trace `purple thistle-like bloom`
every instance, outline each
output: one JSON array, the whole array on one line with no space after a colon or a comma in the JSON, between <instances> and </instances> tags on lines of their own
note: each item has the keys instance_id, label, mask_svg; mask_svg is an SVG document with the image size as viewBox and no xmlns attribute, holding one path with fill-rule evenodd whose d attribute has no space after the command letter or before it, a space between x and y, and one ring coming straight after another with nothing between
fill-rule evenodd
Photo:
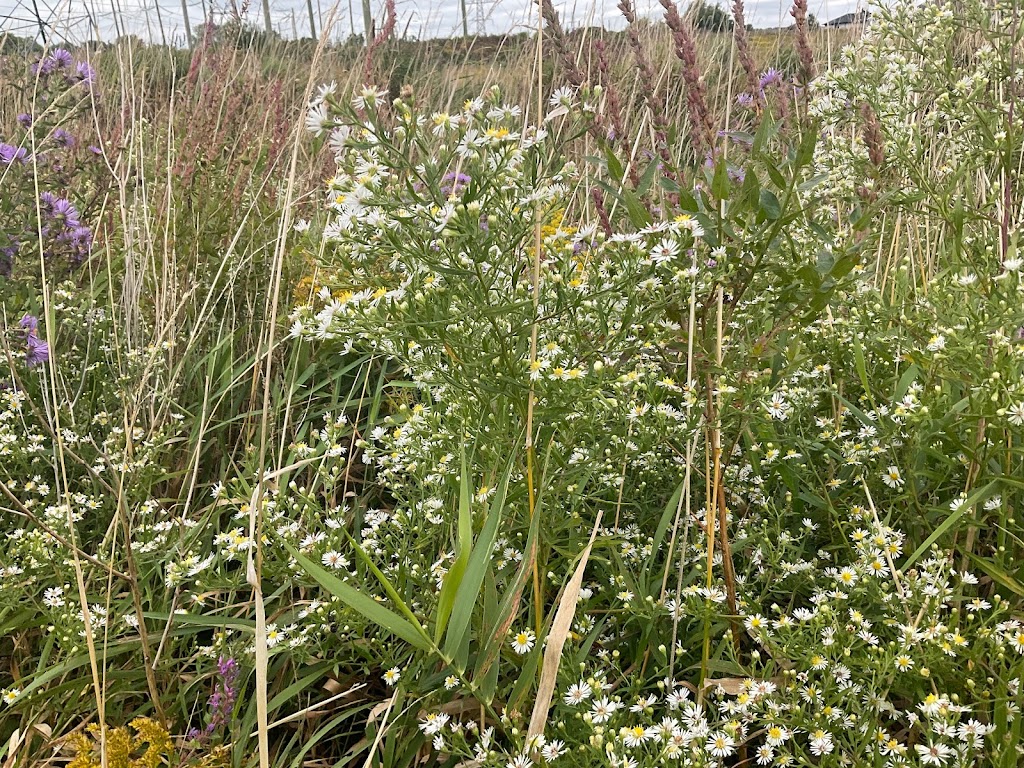
<instances>
[{"instance_id":1,"label":"purple thistle-like bloom","mask_svg":"<svg viewBox=\"0 0 1024 768\"><path fill-rule=\"evenodd\" d=\"M73 63L73 56L69 51L63 48L57 48L52 51L49 58L53 61L55 68L69 68Z\"/></svg>"},{"instance_id":2,"label":"purple thistle-like bloom","mask_svg":"<svg viewBox=\"0 0 1024 768\"><path fill-rule=\"evenodd\" d=\"M74 136L69 132L62 128L56 128L53 134L54 141L60 146L67 148L73 147L76 141Z\"/></svg>"},{"instance_id":3,"label":"purple thistle-like bloom","mask_svg":"<svg viewBox=\"0 0 1024 768\"><path fill-rule=\"evenodd\" d=\"M762 90L771 85L775 85L781 83L782 79L782 73L776 68L772 67L765 71L761 76L759 81L759 85Z\"/></svg>"},{"instance_id":4,"label":"purple thistle-like bloom","mask_svg":"<svg viewBox=\"0 0 1024 768\"><path fill-rule=\"evenodd\" d=\"M23 163L26 161L28 154L24 148L5 143L0 142L0 164L9 165L17 161Z\"/></svg>"},{"instance_id":5,"label":"purple thistle-like bloom","mask_svg":"<svg viewBox=\"0 0 1024 768\"><path fill-rule=\"evenodd\" d=\"M71 202L64 198L55 198L51 204L49 213L54 220L63 223L66 228L71 229L80 226L77 210Z\"/></svg>"},{"instance_id":6,"label":"purple thistle-like bloom","mask_svg":"<svg viewBox=\"0 0 1024 768\"><path fill-rule=\"evenodd\" d=\"M443 182L450 182L447 184L442 184L441 191L443 195L457 194L462 191L465 185L471 181L471 177L464 173L448 172L442 179Z\"/></svg>"},{"instance_id":7,"label":"purple thistle-like bloom","mask_svg":"<svg viewBox=\"0 0 1024 768\"><path fill-rule=\"evenodd\" d=\"M737 96L737 104L741 107L747 108L752 107L754 103L754 99L752 95L748 93L742 93Z\"/></svg>"},{"instance_id":8,"label":"purple thistle-like bloom","mask_svg":"<svg viewBox=\"0 0 1024 768\"><path fill-rule=\"evenodd\" d=\"M50 356L50 351L47 342L34 335L30 335L27 339L27 345L25 357L26 363L29 368L33 367L48 360Z\"/></svg>"},{"instance_id":9,"label":"purple thistle-like bloom","mask_svg":"<svg viewBox=\"0 0 1024 768\"><path fill-rule=\"evenodd\" d=\"M76 67L76 73L80 82L87 86L91 86L95 84L96 73L93 67L86 61L80 61Z\"/></svg>"},{"instance_id":10,"label":"purple thistle-like bloom","mask_svg":"<svg viewBox=\"0 0 1024 768\"><path fill-rule=\"evenodd\" d=\"M22 113L17 116L17 121L22 127L27 128L31 127L33 123L33 118L31 114L26 113Z\"/></svg>"}]
</instances>

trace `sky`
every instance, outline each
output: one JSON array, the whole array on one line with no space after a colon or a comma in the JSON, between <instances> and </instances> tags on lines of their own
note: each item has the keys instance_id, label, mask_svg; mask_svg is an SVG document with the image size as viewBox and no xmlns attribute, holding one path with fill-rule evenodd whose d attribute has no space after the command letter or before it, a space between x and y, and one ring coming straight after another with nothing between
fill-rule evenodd
<instances>
[{"instance_id":1,"label":"sky","mask_svg":"<svg viewBox=\"0 0 1024 768\"><path fill-rule=\"evenodd\" d=\"M93 20L104 40L113 40L122 29L158 43L162 38L180 44L184 38L183 0L0 0L0 30L27 37L38 31L37 13L60 35L72 40L87 39ZM362 29L362 0L270 0L272 26L286 37L309 35L310 25L308 3L312 3L313 17L318 34L336 7L333 37L342 38ZM462 34L460 0L397 0L398 33L420 38L434 38ZM467 0L469 33L500 33L533 29L537 25L533 0ZM554 0L566 29L586 25L621 28L624 22L616 7L618 0ZM244 15L255 24L263 25L262 0L184 0L193 28L210 12L218 19L230 9L232 2L249 6ZM756 27L789 26L791 20L785 0L745 0L746 18ZM823 22L863 6L863 0L809 0L809 11ZM634 0L639 14L660 20L663 12L657 0ZM376 19L382 15L383 0L370 0ZM678 0L681 10L686 2Z\"/></svg>"}]
</instances>

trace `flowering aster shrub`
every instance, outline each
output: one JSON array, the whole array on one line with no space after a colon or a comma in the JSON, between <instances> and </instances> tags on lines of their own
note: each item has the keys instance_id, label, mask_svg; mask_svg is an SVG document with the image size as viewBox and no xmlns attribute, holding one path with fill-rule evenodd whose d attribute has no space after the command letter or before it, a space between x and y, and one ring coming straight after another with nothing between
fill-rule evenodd
<instances>
[{"instance_id":1,"label":"flowering aster shrub","mask_svg":"<svg viewBox=\"0 0 1024 768\"><path fill-rule=\"evenodd\" d=\"M76 62L68 49L56 48L28 67L28 72L20 78L29 110L17 115L15 132L8 136L0 136L0 173L5 191L0 207L5 222L0 229L0 274L9 281L15 276L21 281L36 279L40 255L57 277L81 263L90 254L94 234L71 196L81 194L88 177L82 172L84 163L99 153L98 148L82 146L84 137L75 134L77 119L89 105L95 84L96 73L86 60Z\"/></svg>"},{"instance_id":2,"label":"flowering aster shrub","mask_svg":"<svg viewBox=\"0 0 1024 768\"><path fill-rule=\"evenodd\" d=\"M264 682L272 764L532 766L1014 766L1020 763L1024 647L1021 506L1024 433L1024 332L1014 179L1024 134L1017 99L1021 21L1000 6L970 0L955 7L895 5L829 70L813 80L814 64L802 50L798 76L750 72L738 122L713 131L692 66L682 54L692 126L668 126L653 93L644 97L651 130L626 141L610 87L559 87L529 120L496 89L442 112L368 86L348 95L326 85L314 96L305 125L334 160L317 215L296 227L315 271L299 285L286 326L250 360L226 362L234 336L188 356L174 331L129 328L154 342L126 346L118 315L67 285L57 288L46 321L27 314L10 328L0 401L0 521L9 532L0 556L0 626L19 639L14 663L0 669L5 734L45 711L60 711L64 755L81 767L100 763L101 721L126 764L253 765ZM91 728L80 729L91 647L119 686ZM687 56L686 26L672 16L673 43Z\"/></svg>"}]
</instances>

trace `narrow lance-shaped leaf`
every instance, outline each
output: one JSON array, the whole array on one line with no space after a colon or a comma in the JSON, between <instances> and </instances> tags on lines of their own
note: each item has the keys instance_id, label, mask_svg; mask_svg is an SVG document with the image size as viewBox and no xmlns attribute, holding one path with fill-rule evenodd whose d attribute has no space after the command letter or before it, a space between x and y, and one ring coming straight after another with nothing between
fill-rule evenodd
<instances>
[{"instance_id":1,"label":"narrow lance-shaped leaf","mask_svg":"<svg viewBox=\"0 0 1024 768\"><path fill-rule=\"evenodd\" d=\"M457 528L456 553L454 561L443 579L435 615L434 642L439 643L451 615L457 592L462 584L463 576L469 561L472 542L472 484L464 448L461 460L461 471Z\"/></svg>"},{"instance_id":2,"label":"narrow lance-shaped leaf","mask_svg":"<svg viewBox=\"0 0 1024 768\"><path fill-rule=\"evenodd\" d=\"M285 546L305 572L333 596L337 598L368 620L374 623L421 650L431 650L431 643L423 631L367 595L359 591L302 554L291 544L285 543Z\"/></svg>"},{"instance_id":3,"label":"narrow lance-shaped leaf","mask_svg":"<svg viewBox=\"0 0 1024 768\"><path fill-rule=\"evenodd\" d=\"M464 577L455 595L453 609L444 648L449 658L453 657L469 627L471 618L479 596L486 572L489 567L503 512L512 466L511 461L505 471L492 500L486 521L469 558Z\"/></svg>"}]
</instances>

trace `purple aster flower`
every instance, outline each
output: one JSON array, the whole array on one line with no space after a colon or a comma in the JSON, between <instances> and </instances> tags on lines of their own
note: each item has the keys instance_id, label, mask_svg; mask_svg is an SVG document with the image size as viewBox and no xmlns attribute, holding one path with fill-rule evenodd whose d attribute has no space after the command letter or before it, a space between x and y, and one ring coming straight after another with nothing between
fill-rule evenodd
<instances>
[{"instance_id":1,"label":"purple aster flower","mask_svg":"<svg viewBox=\"0 0 1024 768\"><path fill-rule=\"evenodd\" d=\"M66 228L70 229L80 225L77 210L71 202L63 198L55 198L50 208L50 214L53 219L58 222L62 222Z\"/></svg>"},{"instance_id":2,"label":"purple aster flower","mask_svg":"<svg viewBox=\"0 0 1024 768\"><path fill-rule=\"evenodd\" d=\"M76 71L79 81L86 86L91 86L95 84L96 73L93 67L86 61L80 61L76 67Z\"/></svg>"},{"instance_id":3,"label":"purple aster flower","mask_svg":"<svg viewBox=\"0 0 1024 768\"><path fill-rule=\"evenodd\" d=\"M33 335L37 334L38 324L38 317L29 314L24 315L19 324L22 329L30 335Z\"/></svg>"},{"instance_id":4,"label":"purple aster flower","mask_svg":"<svg viewBox=\"0 0 1024 768\"><path fill-rule=\"evenodd\" d=\"M747 108L752 107L754 103L754 99L752 95L748 93L740 93L737 98L737 104L741 107Z\"/></svg>"},{"instance_id":5,"label":"purple aster flower","mask_svg":"<svg viewBox=\"0 0 1024 768\"><path fill-rule=\"evenodd\" d=\"M24 148L5 143L0 142L0 164L9 165L16 161L24 163L27 157L27 152Z\"/></svg>"},{"instance_id":6,"label":"purple aster flower","mask_svg":"<svg viewBox=\"0 0 1024 768\"><path fill-rule=\"evenodd\" d=\"M53 134L54 141L60 146L67 148L73 147L75 143L75 137L69 132L62 128L56 128Z\"/></svg>"},{"instance_id":7,"label":"purple aster flower","mask_svg":"<svg viewBox=\"0 0 1024 768\"><path fill-rule=\"evenodd\" d=\"M63 48L57 48L52 51L49 58L53 61L54 67L59 69L70 68L73 63L73 56L69 51Z\"/></svg>"},{"instance_id":8,"label":"purple aster flower","mask_svg":"<svg viewBox=\"0 0 1024 768\"><path fill-rule=\"evenodd\" d=\"M772 67L765 71L761 76L759 81L759 85L762 90L770 86L779 84L782 80L782 73L776 68Z\"/></svg>"},{"instance_id":9,"label":"purple aster flower","mask_svg":"<svg viewBox=\"0 0 1024 768\"><path fill-rule=\"evenodd\" d=\"M31 127L33 123L33 118L31 114L26 113L22 113L17 116L17 121L22 127L27 128Z\"/></svg>"},{"instance_id":10,"label":"purple aster flower","mask_svg":"<svg viewBox=\"0 0 1024 768\"><path fill-rule=\"evenodd\" d=\"M34 335L27 336L27 344L25 356L26 364L29 368L33 367L48 360L50 356L50 350L47 342Z\"/></svg>"},{"instance_id":11,"label":"purple aster flower","mask_svg":"<svg viewBox=\"0 0 1024 768\"><path fill-rule=\"evenodd\" d=\"M93 234L91 228L87 226L78 226L73 228L69 232L69 238L71 243L78 247L83 247L87 249L92 244Z\"/></svg>"},{"instance_id":12,"label":"purple aster flower","mask_svg":"<svg viewBox=\"0 0 1024 768\"><path fill-rule=\"evenodd\" d=\"M457 194L471 181L471 177L464 173L448 172L441 181L449 183L441 185L441 191L443 195Z\"/></svg>"},{"instance_id":13,"label":"purple aster flower","mask_svg":"<svg viewBox=\"0 0 1024 768\"><path fill-rule=\"evenodd\" d=\"M103 155L103 150L99 146L93 145L89 145L87 148L89 152L95 155Z\"/></svg>"}]
</instances>

